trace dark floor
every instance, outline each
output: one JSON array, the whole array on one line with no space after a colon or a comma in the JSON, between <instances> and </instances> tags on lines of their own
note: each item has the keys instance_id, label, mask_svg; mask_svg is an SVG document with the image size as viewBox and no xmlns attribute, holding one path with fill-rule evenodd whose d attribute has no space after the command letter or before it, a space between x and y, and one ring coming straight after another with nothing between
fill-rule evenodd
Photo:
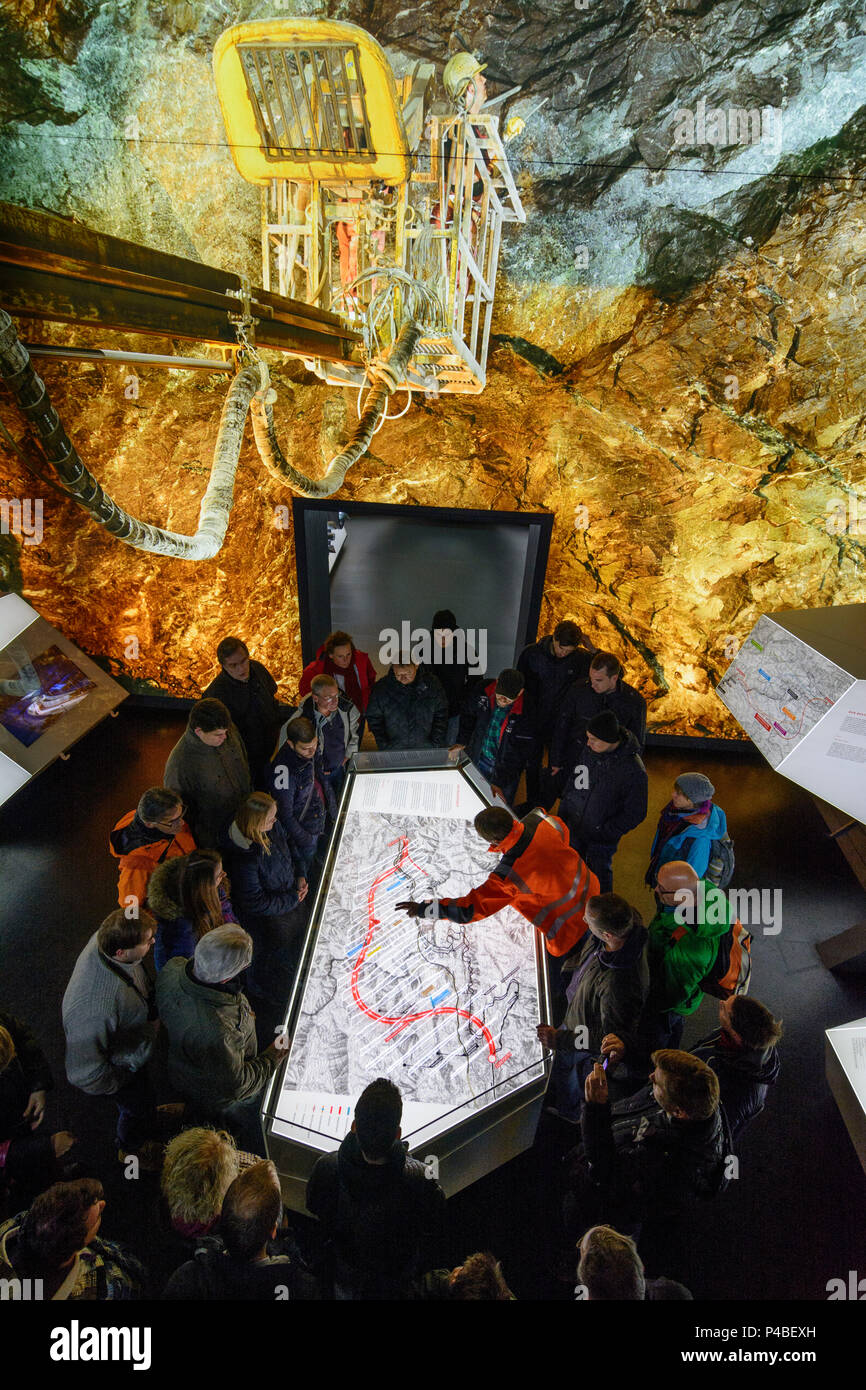
<instances>
[{"instance_id":1,"label":"dark floor","mask_svg":"<svg viewBox=\"0 0 866 1390\"><path fill-rule=\"evenodd\" d=\"M781 1077L767 1109L742 1140L740 1177L716 1203L697 1214L660 1271L682 1279L699 1299L825 1300L828 1280L866 1269L866 1180L824 1078L823 1029L866 1015L866 977L836 977L822 969L813 944L866 916L866 899L809 797L748 753L698 755L649 750L650 818L624 842L615 864L615 887L650 916L652 905L642 882L655 820L677 771L702 770L712 778L737 848L736 886L781 889L784 917L779 935L755 935L752 994L785 1020ZM147 1239L138 1184L125 1182L111 1159L112 1110L70 1088L64 1078L60 1000L76 957L93 930L115 904L116 869L106 850L107 831L148 786L161 783L165 757L182 730L184 715L122 709L118 717L106 721L0 811L0 1003L34 1027L54 1067L57 1086L48 1106L52 1129L67 1125L81 1135L110 1197L103 1232L136 1247L147 1261ZM555 1121L531 1150L449 1201L447 1262L455 1263L472 1248L492 1248L501 1259L509 1282L519 1298L570 1299L569 1285L556 1281L558 1178L564 1142ZM714 1025L716 1004L707 1000L686 1030L686 1044Z\"/></svg>"}]
</instances>

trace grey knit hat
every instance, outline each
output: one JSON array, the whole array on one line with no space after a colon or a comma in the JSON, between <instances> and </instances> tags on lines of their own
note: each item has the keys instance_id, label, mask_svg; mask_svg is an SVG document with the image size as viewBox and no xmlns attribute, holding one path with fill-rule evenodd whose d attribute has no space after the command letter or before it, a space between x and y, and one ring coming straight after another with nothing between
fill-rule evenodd
<instances>
[{"instance_id":1,"label":"grey knit hat","mask_svg":"<svg viewBox=\"0 0 866 1390\"><path fill-rule=\"evenodd\" d=\"M713 798L715 787L705 775L698 773L686 773L677 777L674 784L695 806Z\"/></svg>"},{"instance_id":2,"label":"grey knit hat","mask_svg":"<svg viewBox=\"0 0 866 1390\"><path fill-rule=\"evenodd\" d=\"M194 972L198 980L204 983L221 983L232 979L251 963L253 952L252 938L238 925L228 924L206 933L197 943L194 954Z\"/></svg>"}]
</instances>

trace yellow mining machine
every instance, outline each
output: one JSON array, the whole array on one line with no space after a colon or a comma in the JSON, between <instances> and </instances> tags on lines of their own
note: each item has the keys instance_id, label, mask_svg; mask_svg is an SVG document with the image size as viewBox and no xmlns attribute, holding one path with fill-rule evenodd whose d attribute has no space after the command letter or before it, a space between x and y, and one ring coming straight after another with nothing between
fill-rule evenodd
<instances>
[{"instance_id":1,"label":"yellow mining machine","mask_svg":"<svg viewBox=\"0 0 866 1390\"><path fill-rule=\"evenodd\" d=\"M0 204L0 269L14 273L5 299L11 311L103 325L232 345L232 379L224 406L196 534L186 536L135 518L107 496L67 436L8 314L0 309L0 371L63 489L109 532L135 548L195 561L217 554L226 533L247 415L263 465L272 476L304 496L331 497L387 417L393 394L414 392L475 394L483 391L502 227L526 218L500 137L497 108L503 97L488 103L483 65L467 51L453 54L442 75L445 96L435 99L434 65L420 61L397 82L383 48L361 28L337 21L290 18L236 25L219 37L213 59L217 90L234 163L243 178L261 187L262 286L256 289L241 277ZM285 459L276 436L269 372L259 348L299 355L326 383L358 390L357 423L321 478L311 479ZM223 361L177 359L198 369L227 369ZM135 359L170 366L172 359L133 353ZM512 117L504 139L521 131L523 119ZM101 351L90 356L129 360L129 355Z\"/></svg>"},{"instance_id":2,"label":"yellow mining machine","mask_svg":"<svg viewBox=\"0 0 866 1390\"><path fill-rule=\"evenodd\" d=\"M470 53L456 53L444 71L446 99L430 101L435 67L420 61L398 83L383 49L369 34L351 24L328 20L289 19L236 25L219 38L213 55L216 84L233 159L242 177L262 188L262 286L340 314L364 332L364 360L348 368L313 359L309 366L329 383L365 387L370 363L393 350L403 325L412 320L420 330L409 360L400 372L399 385L433 394L483 391L502 225L526 219L503 146L496 109L485 110L483 67Z\"/></svg>"}]
</instances>

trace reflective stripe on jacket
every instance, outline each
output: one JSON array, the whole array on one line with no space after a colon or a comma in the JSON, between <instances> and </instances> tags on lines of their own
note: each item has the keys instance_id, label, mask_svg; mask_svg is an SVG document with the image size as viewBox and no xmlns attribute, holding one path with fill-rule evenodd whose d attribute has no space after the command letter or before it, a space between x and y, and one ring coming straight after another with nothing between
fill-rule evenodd
<instances>
[{"instance_id":1,"label":"reflective stripe on jacket","mask_svg":"<svg viewBox=\"0 0 866 1390\"><path fill-rule=\"evenodd\" d=\"M559 818L534 809L523 821L516 820L507 836L489 850L501 853L502 857L486 881L462 898L438 900L438 916L462 923L473 922L492 915L506 906L512 906L543 934L548 952L556 957L566 955L589 930L584 915L587 900L599 893L599 881L575 850L570 848L567 828Z\"/></svg>"}]
</instances>

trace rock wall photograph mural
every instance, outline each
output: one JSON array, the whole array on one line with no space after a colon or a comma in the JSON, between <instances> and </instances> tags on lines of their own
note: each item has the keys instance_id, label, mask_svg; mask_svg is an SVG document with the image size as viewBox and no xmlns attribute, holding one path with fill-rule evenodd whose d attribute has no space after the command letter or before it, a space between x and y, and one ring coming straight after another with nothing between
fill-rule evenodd
<instances>
[{"instance_id":1,"label":"rock wall photograph mural","mask_svg":"<svg viewBox=\"0 0 866 1390\"><path fill-rule=\"evenodd\" d=\"M292 694L301 668L291 477L319 480L346 444L382 379L363 364L386 364L397 337L396 305L419 324L411 399L395 390L388 418L345 473L334 500L555 514L540 630L573 616L596 645L616 653L648 702L650 733L742 738L713 689L761 613L863 601L866 522L866 20L857 0L680 0L679 4L502 0L495 12L478 3L208 3L9 0L0 19L6 74L0 99L0 197L13 221L22 209L49 216L58 240L38 265L9 253L2 267L0 298L77 455L115 505L140 522L188 537L196 532L233 373L248 369L259 404L241 415L223 543L207 558L187 559L129 546L82 509L44 454L7 381L0 385L0 580L131 689L193 698L212 677L219 637L236 632ZM393 79L371 82L361 39L318 68L310 39L304 60L245 58L262 36L246 30L237 69L249 82L237 119L256 118L267 160L298 160L291 122L314 128L338 175L322 183L248 177L215 50L232 25L299 20L355 25L379 45ZM234 354L177 305L161 336L121 306L170 290L146 265L151 253L195 263L262 294L258 316L238 290ZM55 285L39 314L40 275L70 269L59 218L73 241L80 230L145 248L137 279L106 281L87 312L62 312ZM319 350L285 350L255 339L263 303L294 332L287 297L348 334L322 372ZM406 183L373 167L377 122L396 98L408 142ZM454 54L475 55L468 99L444 72ZM213 370L157 364L154 355L213 362ZM265 463L265 397L279 456ZM448 357L433 343L477 333ZM309 118L288 105L306 81ZM93 348L90 359L37 352Z\"/></svg>"}]
</instances>

